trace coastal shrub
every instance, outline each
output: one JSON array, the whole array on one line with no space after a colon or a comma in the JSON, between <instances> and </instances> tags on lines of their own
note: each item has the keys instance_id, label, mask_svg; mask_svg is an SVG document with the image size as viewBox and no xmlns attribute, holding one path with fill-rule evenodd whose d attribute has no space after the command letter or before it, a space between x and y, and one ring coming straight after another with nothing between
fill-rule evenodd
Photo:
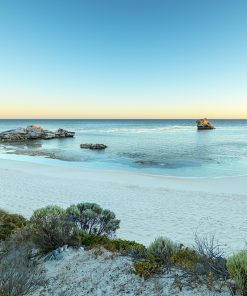
<instances>
[{"instance_id":1,"label":"coastal shrub","mask_svg":"<svg viewBox=\"0 0 247 296\"><path fill-rule=\"evenodd\" d=\"M246 296L247 294L247 252L246 250L238 253L228 258L227 263L227 268L231 277L233 278L238 288L242 290L244 296Z\"/></svg>"},{"instance_id":2,"label":"coastal shrub","mask_svg":"<svg viewBox=\"0 0 247 296\"><path fill-rule=\"evenodd\" d=\"M112 236L119 227L120 222L112 211L106 209L102 209L98 204L92 203L80 203L76 205L71 205L66 211L69 220L73 222L76 226L85 231L86 233L91 234L103 236Z\"/></svg>"},{"instance_id":3,"label":"coastal shrub","mask_svg":"<svg viewBox=\"0 0 247 296\"><path fill-rule=\"evenodd\" d=\"M12 296L21 295L31 295L43 282L43 277L44 271L39 267L37 263L32 257L31 250L27 249L22 246L17 248L16 246L13 248L5 248L6 252L1 252L0 259L0 295Z\"/></svg>"},{"instance_id":4,"label":"coastal shrub","mask_svg":"<svg viewBox=\"0 0 247 296\"><path fill-rule=\"evenodd\" d=\"M162 266L160 262L157 262L153 256L149 256L147 259L140 261L135 262L134 265L134 270L133 270L135 274L144 278L147 279L154 276L154 275L158 273L162 270Z\"/></svg>"},{"instance_id":5,"label":"coastal shrub","mask_svg":"<svg viewBox=\"0 0 247 296\"><path fill-rule=\"evenodd\" d=\"M114 252L118 252L123 255L130 256L135 259L139 259L147 257L146 256L147 251L145 246L134 241L131 241L119 239L111 239L105 236L91 235L83 233L82 232L81 239L81 244L87 247L91 248L99 246L101 246L110 251Z\"/></svg>"},{"instance_id":6,"label":"coastal shrub","mask_svg":"<svg viewBox=\"0 0 247 296\"><path fill-rule=\"evenodd\" d=\"M195 235L195 248L200 258L199 262L197 266L197 273L199 274L208 276L212 272L213 277L217 279L222 279L224 280L229 277L229 275L226 264L227 262L224 256L223 246L216 240L214 235L208 235L200 237L197 235Z\"/></svg>"},{"instance_id":7,"label":"coastal shrub","mask_svg":"<svg viewBox=\"0 0 247 296\"><path fill-rule=\"evenodd\" d=\"M163 265L168 266L171 264L171 259L179 250L180 246L169 239L164 237L158 237L153 243L152 242L148 248L148 254L152 255L155 259L160 261Z\"/></svg>"},{"instance_id":8,"label":"coastal shrub","mask_svg":"<svg viewBox=\"0 0 247 296\"><path fill-rule=\"evenodd\" d=\"M134 241L125 240L119 239L115 240L110 241L112 242L112 243L115 247L116 251L117 251L126 256L131 256L134 260L145 258L147 257L147 250L145 246L141 244Z\"/></svg>"},{"instance_id":9,"label":"coastal shrub","mask_svg":"<svg viewBox=\"0 0 247 296\"><path fill-rule=\"evenodd\" d=\"M117 239L115 240L111 240L112 244L113 242L115 246L117 251L123 251L121 252L128 251L130 249L134 248L135 247L141 247L145 248L145 246L134 241L125 240L121 239Z\"/></svg>"},{"instance_id":10,"label":"coastal shrub","mask_svg":"<svg viewBox=\"0 0 247 296\"><path fill-rule=\"evenodd\" d=\"M67 219L66 211L58 206L47 206L47 207L39 209L35 211L30 219L30 228L32 232L32 238L34 242L41 252L46 253L68 244L76 238L77 230L72 222Z\"/></svg>"},{"instance_id":11,"label":"coastal shrub","mask_svg":"<svg viewBox=\"0 0 247 296\"><path fill-rule=\"evenodd\" d=\"M100 236L92 234L82 233L82 237L81 244L86 247L91 248L98 246L103 246L109 244L110 241L112 241L108 238L104 236Z\"/></svg>"},{"instance_id":12,"label":"coastal shrub","mask_svg":"<svg viewBox=\"0 0 247 296\"><path fill-rule=\"evenodd\" d=\"M171 256L171 263L178 267L183 269L186 270L191 271L195 270L195 269L197 265L200 261L200 257L197 252L193 249L187 247L181 246L181 247L175 254Z\"/></svg>"},{"instance_id":13,"label":"coastal shrub","mask_svg":"<svg viewBox=\"0 0 247 296\"><path fill-rule=\"evenodd\" d=\"M110 240L109 238L108 242L104 243L103 246L107 249L114 252L118 252L123 255L132 257L135 260L142 259L147 257L147 250L145 246L134 241L122 240L123 239Z\"/></svg>"},{"instance_id":14,"label":"coastal shrub","mask_svg":"<svg viewBox=\"0 0 247 296\"><path fill-rule=\"evenodd\" d=\"M27 223L27 220L22 216L18 214L11 214L5 211L0 209L0 240L4 240L16 231L17 229L25 227Z\"/></svg>"}]
</instances>

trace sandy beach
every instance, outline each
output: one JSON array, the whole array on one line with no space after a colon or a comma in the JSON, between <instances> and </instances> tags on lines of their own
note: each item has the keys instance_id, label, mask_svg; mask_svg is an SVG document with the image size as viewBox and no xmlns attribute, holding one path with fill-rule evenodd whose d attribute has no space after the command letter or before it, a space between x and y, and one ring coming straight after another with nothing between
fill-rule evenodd
<instances>
[{"instance_id":1,"label":"sandy beach","mask_svg":"<svg viewBox=\"0 0 247 296\"><path fill-rule=\"evenodd\" d=\"M51 204L55 204L65 207L71 204L86 201L95 202L106 208L113 210L121 221L120 229L117 236L127 239L136 240L148 245L153 239L160 235L164 235L176 241L192 245L194 233L205 234L215 234L219 241L226 245L229 252L244 248L247 228L246 214L247 198L247 176L237 177L211 178L178 178L140 174L131 172L81 169L76 169L11 160L0 159L0 207L11 212L17 212L29 217L35 209Z\"/></svg>"}]
</instances>

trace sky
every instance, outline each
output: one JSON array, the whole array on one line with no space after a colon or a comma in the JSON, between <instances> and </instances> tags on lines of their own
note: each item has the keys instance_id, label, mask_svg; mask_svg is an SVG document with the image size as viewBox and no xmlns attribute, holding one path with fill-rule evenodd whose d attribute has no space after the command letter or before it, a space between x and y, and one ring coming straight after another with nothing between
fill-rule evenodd
<instances>
[{"instance_id":1,"label":"sky","mask_svg":"<svg viewBox=\"0 0 247 296\"><path fill-rule=\"evenodd\" d=\"M91 0L0 0L0 118L198 118L202 117L217 118L247 118L247 0Z\"/></svg>"}]
</instances>

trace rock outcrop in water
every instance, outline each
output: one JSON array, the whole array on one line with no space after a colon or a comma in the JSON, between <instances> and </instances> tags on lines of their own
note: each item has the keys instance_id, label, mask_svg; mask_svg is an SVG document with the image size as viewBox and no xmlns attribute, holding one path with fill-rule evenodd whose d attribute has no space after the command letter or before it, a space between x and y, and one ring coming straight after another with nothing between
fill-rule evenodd
<instances>
[{"instance_id":1,"label":"rock outcrop in water","mask_svg":"<svg viewBox=\"0 0 247 296\"><path fill-rule=\"evenodd\" d=\"M64 138L69 137L73 137L75 133L60 128L55 132L43 129L42 126L36 125L31 125L25 128L19 128L12 130L7 131L0 133L0 142L21 142L30 140L43 139L48 140L46 139Z\"/></svg>"},{"instance_id":2,"label":"rock outcrop in water","mask_svg":"<svg viewBox=\"0 0 247 296\"><path fill-rule=\"evenodd\" d=\"M208 130L213 129L215 128L213 124L206 118L198 120L197 121L197 126L198 130Z\"/></svg>"},{"instance_id":3,"label":"rock outcrop in water","mask_svg":"<svg viewBox=\"0 0 247 296\"><path fill-rule=\"evenodd\" d=\"M104 144L82 144L81 143L80 148L94 150L103 150L107 148L108 147Z\"/></svg>"}]
</instances>

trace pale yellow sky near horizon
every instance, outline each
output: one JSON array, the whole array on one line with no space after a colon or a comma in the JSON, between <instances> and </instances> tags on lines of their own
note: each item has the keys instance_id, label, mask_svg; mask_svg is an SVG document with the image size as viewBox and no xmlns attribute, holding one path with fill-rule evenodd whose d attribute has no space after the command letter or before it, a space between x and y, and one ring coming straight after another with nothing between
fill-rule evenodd
<instances>
[{"instance_id":1,"label":"pale yellow sky near horizon","mask_svg":"<svg viewBox=\"0 0 247 296\"><path fill-rule=\"evenodd\" d=\"M106 118L127 119L134 118L138 119L153 118L161 119L198 118L202 118L206 117L210 118L229 119L247 119L247 106L234 106L234 104L223 106L219 109L204 103L200 105L190 106L185 107L181 105L176 107L172 106L157 106L150 104L146 104L140 108L136 104L116 105L109 108L108 105L104 106L95 106L79 104L69 104L63 103L59 105L55 103L43 104L41 103L32 105L29 103L20 103L10 104L6 103L1 104L0 113L0 119L13 119L17 118L21 119L30 118L45 118L43 119L69 118L74 119L79 118L92 119L97 118L108 119Z\"/></svg>"},{"instance_id":2,"label":"pale yellow sky near horizon","mask_svg":"<svg viewBox=\"0 0 247 296\"><path fill-rule=\"evenodd\" d=\"M46 96L41 92L20 92L17 98L14 93L8 92L0 94L0 119L17 118L23 119L28 118L72 118L91 119L98 118L106 119L109 118L123 119L136 118L143 119L147 118L168 119L202 118L206 117L211 118L234 119L247 119L247 99L240 90L234 98L232 93L228 95L224 93L220 94L214 94L203 90L201 96L199 90L189 97L178 88L177 93L170 93L169 96L160 94L150 90L150 92L143 95L136 93L121 93L117 96L116 92L103 91L101 97L92 91L84 94L77 94L70 99L69 90L61 95L56 88L50 95Z\"/></svg>"}]
</instances>

